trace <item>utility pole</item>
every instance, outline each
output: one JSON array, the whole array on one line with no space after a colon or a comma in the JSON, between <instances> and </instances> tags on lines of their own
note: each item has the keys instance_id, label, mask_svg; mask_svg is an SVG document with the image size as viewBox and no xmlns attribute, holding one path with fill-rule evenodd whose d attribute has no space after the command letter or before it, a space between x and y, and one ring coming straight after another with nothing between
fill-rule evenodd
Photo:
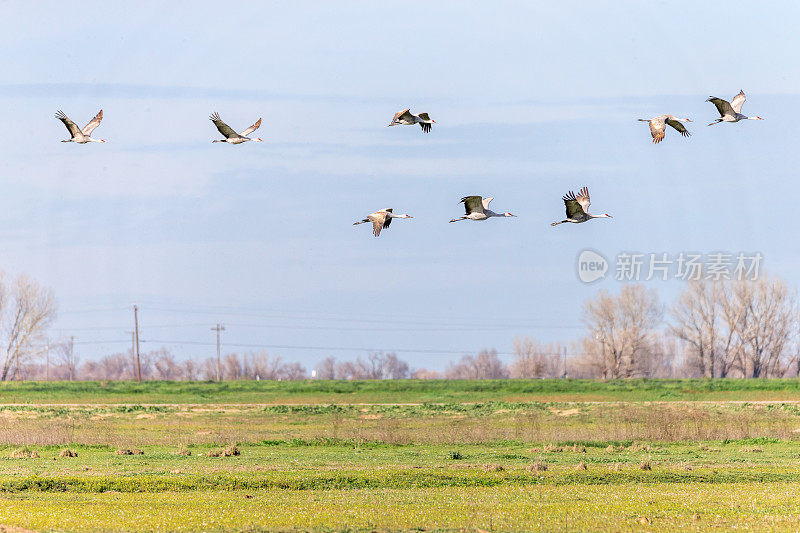
<instances>
[{"instance_id":1,"label":"utility pole","mask_svg":"<svg viewBox=\"0 0 800 533\"><path fill-rule=\"evenodd\" d=\"M566 345L563 349L563 372L562 379L566 379L568 375L567 370L567 350Z\"/></svg>"},{"instance_id":2,"label":"utility pole","mask_svg":"<svg viewBox=\"0 0 800 533\"><path fill-rule=\"evenodd\" d=\"M45 349L46 357L46 381L50 382L50 360L49 356L50 352L49 338L47 338L46 341Z\"/></svg>"},{"instance_id":3,"label":"utility pole","mask_svg":"<svg viewBox=\"0 0 800 533\"><path fill-rule=\"evenodd\" d=\"M139 345L139 338L138 315L138 309L137 305L134 305L135 331L134 329L135 347L135 361L137 382L141 382L140 352Z\"/></svg>"},{"instance_id":4,"label":"utility pole","mask_svg":"<svg viewBox=\"0 0 800 533\"><path fill-rule=\"evenodd\" d=\"M220 332L225 331L225 327L218 322L215 327L209 329L213 330L211 331L216 331L217 345L217 381L221 381L221 362L220 355L221 351L220 338Z\"/></svg>"}]
</instances>

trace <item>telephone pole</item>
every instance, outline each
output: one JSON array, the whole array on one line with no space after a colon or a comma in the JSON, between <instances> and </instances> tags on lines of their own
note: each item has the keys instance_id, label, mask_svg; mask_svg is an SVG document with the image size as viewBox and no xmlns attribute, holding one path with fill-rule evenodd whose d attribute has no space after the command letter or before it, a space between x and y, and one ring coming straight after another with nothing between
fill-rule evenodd
<instances>
[{"instance_id":1,"label":"telephone pole","mask_svg":"<svg viewBox=\"0 0 800 533\"><path fill-rule=\"evenodd\" d=\"M134 329L135 347L135 361L137 382L141 382L140 352L139 347L139 338L138 315L138 309L137 305L134 305L135 331Z\"/></svg>"},{"instance_id":2,"label":"telephone pole","mask_svg":"<svg viewBox=\"0 0 800 533\"><path fill-rule=\"evenodd\" d=\"M220 331L225 331L225 327L218 322L215 327L210 328L212 331L216 331L217 347L217 381L221 381L221 362L220 355L221 351L220 336Z\"/></svg>"}]
</instances>

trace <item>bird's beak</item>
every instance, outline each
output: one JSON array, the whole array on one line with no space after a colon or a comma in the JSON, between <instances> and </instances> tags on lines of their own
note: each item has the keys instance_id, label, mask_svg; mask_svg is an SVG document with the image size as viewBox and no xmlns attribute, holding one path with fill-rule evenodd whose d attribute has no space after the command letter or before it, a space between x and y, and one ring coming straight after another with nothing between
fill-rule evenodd
<instances>
[{"instance_id":1,"label":"bird's beak","mask_svg":"<svg viewBox=\"0 0 800 533\"><path fill-rule=\"evenodd\" d=\"M692 120L687 118L686 121L687 122L694 122Z\"/></svg>"}]
</instances>

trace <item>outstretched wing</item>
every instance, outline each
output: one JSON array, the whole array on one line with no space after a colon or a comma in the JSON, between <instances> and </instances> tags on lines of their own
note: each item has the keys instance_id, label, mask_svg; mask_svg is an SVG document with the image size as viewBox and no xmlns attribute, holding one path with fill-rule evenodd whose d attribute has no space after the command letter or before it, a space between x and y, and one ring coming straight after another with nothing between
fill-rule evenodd
<instances>
[{"instance_id":1,"label":"outstretched wing","mask_svg":"<svg viewBox=\"0 0 800 533\"><path fill-rule=\"evenodd\" d=\"M373 233L375 237L379 236L381 231L383 227L388 226L385 222L387 220L386 213L381 211L374 213L370 216L373 222Z\"/></svg>"},{"instance_id":2,"label":"outstretched wing","mask_svg":"<svg viewBox=\"0 0 800 533\"><path fill-rule=\"evenodd\" d=\"M664 139L665 135L665 124L662 118L654 118L649 121L649 125L651 133L653 139L653 143L658 144Z\"/></svg>"},{"instance_id":3,"label":"outstretched wing","mask_svg":"<svg viewBox=\"0 0 800 533\"><path fill-rule=\"evenodd\" d=\"M565 205L567 218L579 218L586 215L585 209L580 202L581 196L576 196L573 191L569 191L563 198ZM588 191L586 197L588 201ZM579 192L582 193L583 189Z\"/></svg>"},{"instance_id":4,"label":"outstretched wing","mask_svg":"<svg viewBox=\"0 0 800 533\"><path fill-rule=\"evenodd\" d=\"M665 124L667 124L676 130L681 133L682 136L687 137L691 135L691 134L683 124L682 122L677 120L671 119L667 119Z\"/></svg>"},{"instance_id":5,"label":"outstretched wing","mask_svg":"<svg viewBox=\"0 0 800 533\"><path fill-rule=\"evenodd\" d=\"M91 121L87 123L81 131L85 135L89 135L99 126L101 122L103 117L103 113L102 108Z\"/></svg>"},{"instance_id":6,"label":"outstretched wing","mask_svg":"<svg viewBox=\"0 0 800 533\"><path fill-rule=\"evenodd\" d=\"M430 121L431 120L428 113L426 112L422 112L424 113L419 113L419 118L426 121Z\"/></svg>"},{"instance_id":7,"label":"outstretched wing","mask_svg":"<svg viewBox=\"0 0 800 533\"><path fill-rule=\"evenodd\" d=\"M261 124L261 118L259 118L258 121L243 131L240 135L243 137L245 137L259 128Z\"/></svg>"},{"instance_id":8,"label":"outstretched wing","mask_svg":"<svg viewBox=\"0 0 800 533\"><path fill-rule=\"evenodd\" d=\"M482 207L485 209L483 210L487 210L489 209L489 205L494 198L495 197L486 197L482 199Z\"/></svg>"},{"instance_id":9,"label":"outstretched wing","mask_svg":"<svg viewBox=\"0 0 800 533\"><path fill-rule=\"evenodd\" d=\"M392 120L392 124L402 119L407 120L411 120L413 116L410 112L410 108L399 112L395 114Z\"/></svg>"},{"instance_id":10,"label":"outstretched wing","mask_svg":"<svg viewBox=\"0 0 800 533\"><path fill-rule=\"evenodd\" d=\"M584 186L579 192L577 196L577 200L583 209L584 212L588 213L588 208L590 205L590 198L588 188Z\"/></svg>"},{"instance_id":11,"label":"outstretched wing","mask_svg":"<svg viewBox=\"0 0 800 533\"><path fill-rule=\"evenodd\" d=\"M234 130L221 120L220 116L215 111L210 117L210 119L214 124L222 135L227 138L237 138L240 136Z\"/></svg>"},{"instance_id":12,"label":"outstretched wing","mask_svg":"<svg viewBox=\"0 0 800 533\"><path fill-rule=\"evenodd\" d=\"M741 90L732 100L730 105L735 112L740 113L743 105L746 99L745 93Z\"/></svg>"},{"instance_id":13,"label":"outstretched wing","mask_svg":"<svg viewBox=\"0 0 800 533\"><path fill-rule=\"evenodd\" d=\"M728 101L721 99L716 97L710 96L707 101L712 102L716 107L721 116L723 117L727 115L731 116L735 116L736 112Z\"/></svg>"},{"instance_id":14,"label":"outstretched wing","mask_svg":"<svg viewBox=\"0 0 800 533\"><path fill-rule=\"evenodd\" d=\"M72 137L74 137L81 132L77 125L70 119L65 115L63 111L59 110L55 115L55 118L59 119L65 125Z\"/></svg>"},{"instance_id":15,"label":"outstretched wing","mask_svg":"<svg viewBox=\"0 0 800 533\"><path fill-rule=\"evenodd\" d=\"M468 196L464 197L460 200L465 206L465 210L467 215L468 215L474 212L484 213L485 212L481 196Z\"/></svg>"}]
</instances>

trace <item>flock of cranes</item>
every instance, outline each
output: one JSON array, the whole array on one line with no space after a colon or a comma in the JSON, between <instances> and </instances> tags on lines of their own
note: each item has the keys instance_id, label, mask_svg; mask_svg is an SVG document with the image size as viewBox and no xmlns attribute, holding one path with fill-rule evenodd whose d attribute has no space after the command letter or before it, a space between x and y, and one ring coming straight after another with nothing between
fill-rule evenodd
<instances>
[{"instance_id":1,"label":"flock of cranes","mask_svg":"<svg viewBox=\"0 0 800 533\"><path fill-rule=\"evenodd\" d=\"M608 214L594 215L589 213L590 199L588 188L584 186L577 194L570 190L563 198L566 210L566 219L550 224L554 226L565 223L582 223L597 218L613 218ZM465 215L450 220L451 223L463 220L482 221L495 217L517 217L510 212L496 213L488 208L494 197L464 196L459 202L464 204ZM711 96L706 101L714 104L720 115L710 126L722 122L734 123L743 120L763 120L760 116L749 117L740 113L746 97L742 90L729 102L723 99ZM60 141L84 144L96 142L105 144L105 140L92 138L91 134L100 124L103 118L102 110L81 129L59 109L55 116L66 126L71 138ZM692 135L682 123L693 122L688 118L679 118L669 114L665 114L649 119L637 119L649 124L653 143L658 144L665 138L666 126L672 127L685 137ZM222 142L232 144L242 144L249 141L262 142L262 139L248 137L261 126L261 117L249 127L239 133L222 121L218 113L212 113L210 119L224 139L212 140L213 143ZM408 108L395 114L388 126L419 124L423 133L429 133L436 122L425 112L414 114ZM414 218L407 214L395 215L392 208L385 208L369 214L366 218L353 223L357 225L371 222L373 226L373 236L378 237L383 229L390 226L392 219L399 218Z\"/></svg>"}]
</instances>

